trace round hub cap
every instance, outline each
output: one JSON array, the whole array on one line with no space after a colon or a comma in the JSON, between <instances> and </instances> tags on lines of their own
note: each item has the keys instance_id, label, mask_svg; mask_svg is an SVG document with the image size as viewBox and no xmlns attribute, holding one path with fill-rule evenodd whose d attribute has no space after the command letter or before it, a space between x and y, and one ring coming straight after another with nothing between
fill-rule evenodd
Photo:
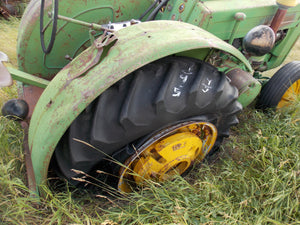
<instances>
[{"instance_id":1,"label":"round hub cap","mask_svg":"<svg viewBox=\"0 0 300 225\"><path fill-rule=\"evenodd\" d=\"M143 186L147 180L152 180L158 182L162 182L168 179L172 179L177 174L182 175L197 159L202 160L211 149L216 141L217 135L217 130L213 124L206 122L185 122L166 129L158 133L147 141L125 162L125 166L120 171L120 179L118 185L118 190L125 192L130 192L135 186Z\"/></svg>"},{"instance_id":2,"label":"round hub cap","mask_svg":"<svg viewBox=\"0 0 300 225\"><path fill-rule=\"evenodd\" d=\"M294 82L287 90L282 97L277 106L277 108L282 108L289 105L296 100L299 95L300 97L300 80Z\"/></svg>"}]
</instances>

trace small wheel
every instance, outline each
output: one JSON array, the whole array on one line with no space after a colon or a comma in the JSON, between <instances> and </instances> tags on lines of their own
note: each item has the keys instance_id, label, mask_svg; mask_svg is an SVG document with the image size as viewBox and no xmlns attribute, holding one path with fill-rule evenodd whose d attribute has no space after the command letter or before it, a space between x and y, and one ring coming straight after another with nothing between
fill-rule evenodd
<instances>
[{"instance_id":1,"label":"small wheel","mask_svg":"<svg viewBox=\"0 0 300 225\"><path fill-rule=\"evenodd\" d=\"M49 54L51 51L53 47L56 35L57 28L58 10L58 0L53 0L52 5L53 3L53 6L51 14L51 18L48 23L44 27L44 16L45 0L41 0L40 20L40 38L42 49L45 54ZM52 22L52 27L50 39L50 40L47 47L45 44L45 33L47 29L50 25Z\"/></svg>"},{"instance_id":2,"label":"small wheel","mask_svg":"<svg viewBox=\"0 0 300 225\"><path fill-rule=\"evenodd\" d=\"M263 88L260 95L257 103L257 107L263 109L271 108L278 109L285 107L293 103L300 95L300 61L294 61L287 64L277 71L274 75Z\"/></svg>"},{"instance_id":3,"label":"small wheel","mask_svg":"<svg viewBox=\"0 0 300 225\"><path fill-rule=\"evenodd\" d=\"M131 176L126 168L131 168L141 176L162 181L176 173L183 174L196 160L201 160L209 153L213 153L221 142L223 138L228 136L230 127L238 123L236 115L241 109L241 105L237 102L238 92L236 88L231 86L225 74L220 72L214 67L199 60L183 57L167 57L147 65L130 74L109 88L84 111L79 116L72 124L56 148L52 161L54 170L75 185L80 185L80 175L87 173L104 183L124 191L129 191L134 186L143 184L136 176ZM152 166L149 160L156 161L156 167ZM97 175L96 171L104 171ZM142 165L148 165L146 170Z\"/></svg>"}]
</instances>

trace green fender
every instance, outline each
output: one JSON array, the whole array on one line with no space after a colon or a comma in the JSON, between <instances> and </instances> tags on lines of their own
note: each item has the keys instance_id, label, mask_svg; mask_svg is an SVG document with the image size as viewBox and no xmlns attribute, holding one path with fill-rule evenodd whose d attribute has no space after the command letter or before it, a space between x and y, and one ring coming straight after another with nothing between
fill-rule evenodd
<instances>
[{"instance_id":1,"label":"green fender","mask_svg":"<svg viewBox=\"0 0 300 225\"><path fill-rule=\"evenodd\" d=\"M89 57L95 55L95 46L90 47L59 72L44 91L35 108L31 121L29 131L29 145L37 187L46 181L50 160L57 144L74 119L96 98L108 88L122 78L139 68L151 62L169 55L183 52L187 53L192 50L212 48L220 49L230 53L242 62L250 72L252 70L250 65L247 60L237 49L204 30L193 25L175 21L153 21L139 24L125 28L115 33L118 40L112 44L110 48L100 60L102 61L95 66L91 66L91 61ZM89 70L85 71L84 66L89 67Z\"/></svg>"}]
</instances>

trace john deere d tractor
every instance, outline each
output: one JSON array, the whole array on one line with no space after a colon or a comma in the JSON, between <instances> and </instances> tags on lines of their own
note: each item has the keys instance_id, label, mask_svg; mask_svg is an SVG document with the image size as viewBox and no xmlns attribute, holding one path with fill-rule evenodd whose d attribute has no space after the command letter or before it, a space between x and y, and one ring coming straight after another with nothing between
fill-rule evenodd
<instances>
[{"instance_id":1,"label":"john deere d tractor","mask_svg":"<svg viewBox=\"0 0 300 225\"><path fill-rule=\"evenodd\" d=\"M3 114L11 118L18 118L29 135L25 137L24 146L30 188L38 194L40 185L47 183L47 179L53 172L76 186L81 186L80 178L85 174L97 178L101 184L111 186L122 192L129 192L149 180L160 182L186 172L194 163L215 152L229 132L230 127L238 123L237 114L255 100L260 108L283 108L300 96L300 62L292 62L284 66L266 82L260 82L261 73L281 65L295 43L300 33L300 6L296 0L129 0L31 0L21 20L17 48L19 69L7 68L0 64L1 86L11 85L13 79L18 80L19 98L8 101L2 109ZM1 58L4 62L8 58L2 53Z\"/></svg>"}]
</instances>

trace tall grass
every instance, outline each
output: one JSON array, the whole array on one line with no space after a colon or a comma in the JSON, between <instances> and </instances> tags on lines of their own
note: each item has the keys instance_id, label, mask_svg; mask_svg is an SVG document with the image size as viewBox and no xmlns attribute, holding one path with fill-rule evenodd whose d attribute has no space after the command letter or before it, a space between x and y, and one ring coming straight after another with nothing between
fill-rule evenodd
<instances>
[{"instance_id":1,"label":"tall grass","mask_svg":"<svg viewBox=\"0 0 300 225\"><path fill-rule=\"evenodd\" d=\"M0 116L0 224L148 224L300 224L299 204L300 192L300 101L287 110L278 113L270 112L266 114L249 109L240 114L240 123L237 127L233 128L231 137L227 139L218 153L194 168L185 178L179 177L172 181L163 184L151 183L144 189L119 198L98 195L88 194L80 190L72 190L65 187L63 192L50 192L48 188L44 186L45 196L40 202L35 199L29 197L22 148L23 132L18 123ZM16 56L15 49L17 33L18 19L11 22L0 21L0 33L14 38L9 38L13 43L8 45L6 41L0 40L0 51L6 52L11 59L12 66L16 66ZM0 90L0 106L7 100L16 96L16 87Z\"/></svg>"},{"instance_id":2,"label":"tall grass","mask_svg":"<svg viewBox=\"0 0 300 225\"><path fill-rule=\"evenodd\" d=\"M13 122L2 121L6 126L0 128L1 132L0 142L10 147L1 154L0 200L1 198L0 211L2 222L9 224L66 224L70 223L83 224L99 224L104 221L119 224L300 224L299 210L300 184L300 119L298 106L291 110L290 114L276 113L265 114L251 110L244 112L240 117L241 123L233 129L233 134L226 142L219 153L200 165L194 168L186 178L177 177L174 181L163 184L150 183L148 187L119 199L112 198L108 201L106 196L81 195L80 191L76 190L72 192L67 190L59 193L51 192L45 187L47 195L38 206L33 198L28 198L28 191L25 185L25 174L21 149L21 140L22 134Z\"/></svg>"},{"instance_id":3,"label":"tall grass","mask_svg":"<svg viewBox=\"0 0 300 225\"><path fill-rule=\"evenodd\" d=\"M10 65L16 66L17 64L16 49L16 45L18 32L19 20L12 17L10 21L2 20L0 18L0 31L1 35L0 42L0 51L1 51L5 52L8 56L10 60Z\"/></svg>"},{"instance_id":4,"label":"tall grass","mask_svg":"<svg viewBox=\"0 0 300 225\"><path fill-rule=\"evenodd\" d=\"M245 224L300 224L299 202L300 194L300 125L298 121L300 117L297 113L293 118L285 114L272 114L267 115L251 110L240 116L241 123L233 130L234 134L226 143L214 161L206 162L199 167L194 169L186 179L179 177L174 181L158 186L154 185L131 195L130 204L122 208L114 207L107 209L106 213L112 216L113 220L121 224Z\"/></svg>"},{"instance_id":5,"label":"tall grass","mask_svg":"<svg viewBox=\"0 0 300 225\"><path fill-rule=\"evenodd\" d=\"M1 51L7 54L9 58L9 62L4 64L7 66L13 67L17 67L16 47L18 30L19 22L19 20L13 18L9 21L3 20L0 19L0 51ZM16 86L12 87L14 88L8 88L0 89L0 107L2 107L3 103L9 99L13 97L13 98L17 97L17 93Z\"/></svg>"},{"instance_id":6,"label":"tall grass","mask_svg":"<svg viewBox=\"0 0 300 225\"><path fill-rule=\"evenodd\" d=\"M9 120L0 115L0 224L20 224L26 221L31 222L29 221L37 222L37 217L34 213L35 211L33 205L28 197L28 190L26 186L26 172L24 166L24 157L22 148L23 132L19 124ZM0 31L1 35L0 42L0 51L1 51L7 54L10 60L5 66L17 67L16 51L17 33L19 22L19 20L13 18L10 21L0 20ZM9 99L17 97L17 89L15 84L13 87L0 89L0 108Z\"/></svg>"}]
</instances>

